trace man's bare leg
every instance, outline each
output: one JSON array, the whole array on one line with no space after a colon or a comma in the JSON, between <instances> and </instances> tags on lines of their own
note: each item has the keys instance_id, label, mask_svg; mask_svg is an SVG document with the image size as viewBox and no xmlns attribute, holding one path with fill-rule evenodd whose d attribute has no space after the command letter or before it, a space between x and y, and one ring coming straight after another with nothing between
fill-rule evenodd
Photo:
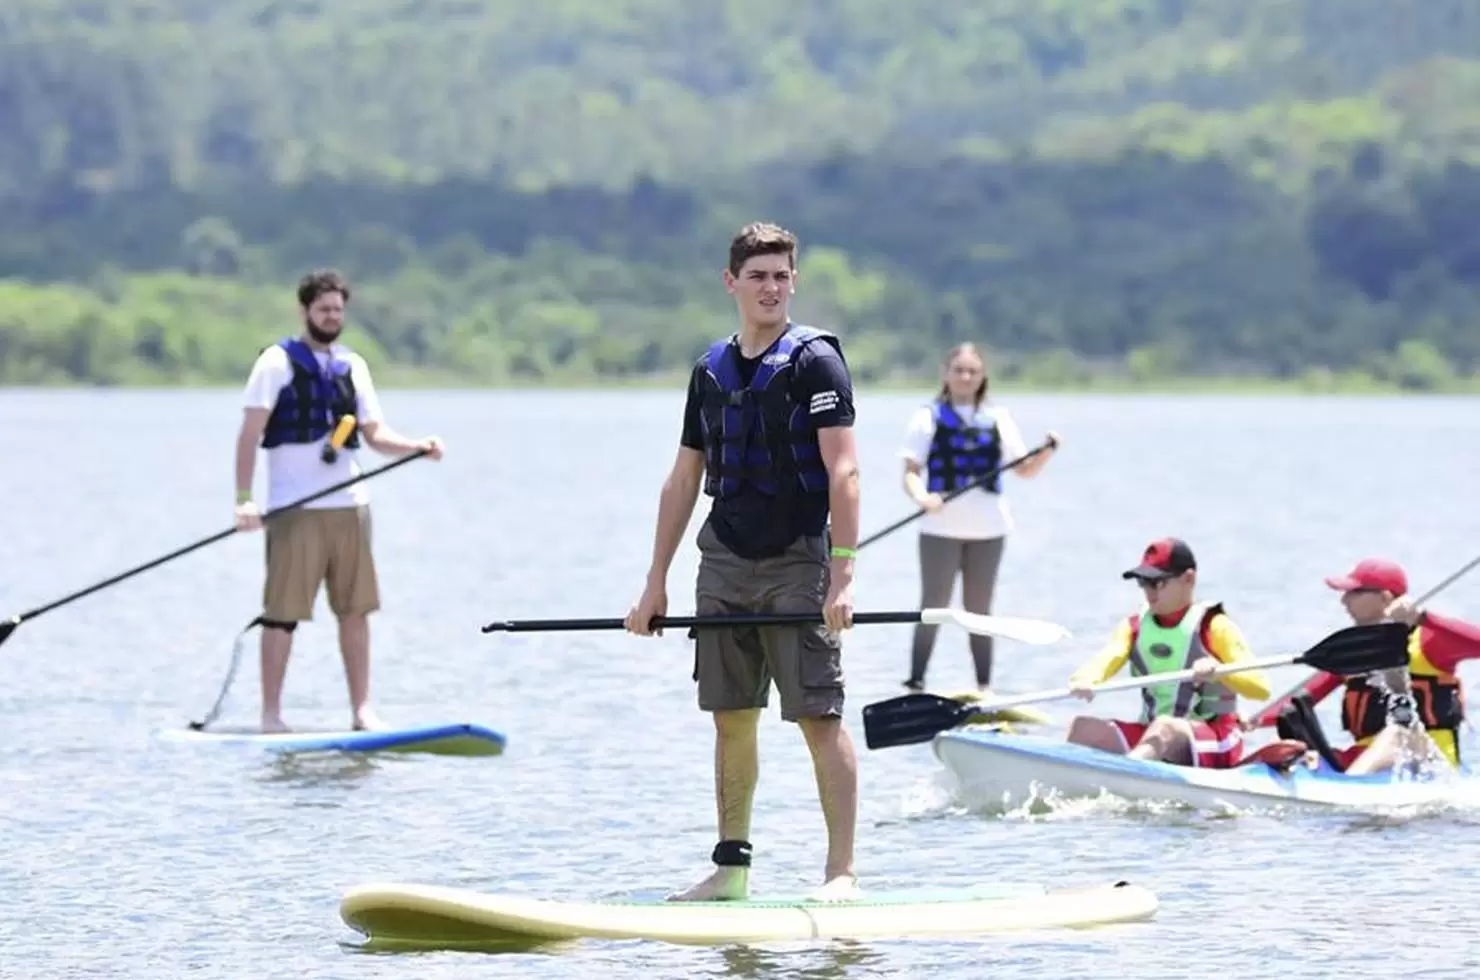
<instances>
[{"instance_id":1,"label":"man's bare leg","mask_svg":"<svg viewBox=\"0 0 1480 980\"><path fill-rule=\"evenodd\" d=\"M369 705L370 668L369 651L370 643L368 617L363 614L347 614L339 618L339 640L349 693L352 712L352 725L355 730L374 730L384 727Z\"/></svg>"},{"instance_id":2,"label":"man's bare leg","mask_svg":"<svg viewBox=\"0 0 1480 980\"><path fill-rule=\"evenodd\" d=\"M759 709L713 712L716 733L715 748L715 790L719 837L723 842L748 842L754 795L758 781L758 726L761 713ZM668 896L673 901L741 900L749 895L749 867L737 866L720 866L709 876L684 892Z\"/></svg>"},{"instance_id":3,"label":"man's bare leg","mask_svg":"<svg viewBox=\"0 0 1480 980\"><path fill-rule=\"evenodd\" d=\"M292 633L284 629L264 626L261 633L260 656L261 696L261 730L265 733L276 733L289 731L281 716L281 697L292 644Z\"/></svg>"},{"instance_id":4,"label":"man's bare leg","mask_svg":"<svg viewBox=\"0 0 1480 980\"><path fill-rule=\"evenodd\" d=\"M815 776L828 837L828 851L822 888L813 893L813 897L826 900L845 900L857 896L857 882L854 861L858 799L858 778L856 753L850 735L839 717L801 718L799 723L813 759Z\"/></svg>"}]
</instances>

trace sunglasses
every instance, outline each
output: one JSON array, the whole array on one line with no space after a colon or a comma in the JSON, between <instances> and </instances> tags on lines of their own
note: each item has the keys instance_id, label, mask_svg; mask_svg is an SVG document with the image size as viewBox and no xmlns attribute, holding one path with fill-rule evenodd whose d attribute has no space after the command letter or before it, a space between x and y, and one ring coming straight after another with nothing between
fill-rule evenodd
<instances>
[{"instance_id":1,"label":"sunglasses","mask_svg":"<svg viewBox=\"0 0 1480 980\"><path fill-rule=\"evenodd\" d=\"M1173 576L1159 579L1137 578L1134 580L1142 590L1149 592L1155 592L1159 591L1164 587L1174 581L1181 576Z\"/></svg>"}]
</instances>

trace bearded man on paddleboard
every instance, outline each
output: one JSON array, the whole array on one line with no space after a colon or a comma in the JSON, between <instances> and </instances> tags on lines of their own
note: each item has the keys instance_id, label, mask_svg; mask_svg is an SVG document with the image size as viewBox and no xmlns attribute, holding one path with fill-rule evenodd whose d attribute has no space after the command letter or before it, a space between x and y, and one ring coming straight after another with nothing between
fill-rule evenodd
<instances>
[{"instance_id":1,"label":"bearded man on paddleboard","mask_svg":"<svg viewBox=\"0 0 1480 980\"><path fill-rule=\"evenodd\" d=\"M356 452L362 443L385 455L402 455L425 449L429 459L442 459L440 439L410 440L385 425L367 362L339 342L351 287L336 271L321 271L305 275L296 291L304 330L262 350L246 383L244 411L235 453L236 527L245 531L262 528L261 512L251 496L258 445L266 449L269 511L290 503L360 474ZM382 727L369 705L369 615L381 606L372 550L368 493L362 482L271 519L265 534L266 566L261 623L261 728L266 733L288 731L281 717L281 692L297 623L311 619L319 588L326 583L330 608L338 620L338 634L351 702L353 729L366 730ZM331 434L346 414L355 422L341 450L329 446Z\"/></svg>"},{"instance_id":2,"label":"bearded man on paddleboard","mask_svg":"<svg viewBox=\"0 0 1480 980\"><path fill-rule=\"evenodd\" d=\"M749 896L751 809L758 776L757 725L775 682L783 719L799 725L811 753L828 836L828 852L820 900L856 897L853 851L857 808L857 765L854 747L842 722L844 689L839 632L852 626L852 585L860 519L852 385L839 340L830 333L793 323L788 313L797 273L797 238L773 224L752 223L733 239L723 279L738 308L740 331L713 344L692 369L678 454L660 495L652 562L644 589L624 621L632 634L653 635L653 619L667 615L666 577L701 488L714 502L697 538L700 558L695 591L699 616L740 613L817 614L824 620L817 625L698 629L694 634L698 705L713 716L716 733L716 782L719 840L711 855L716 871L672 900L740 900Z\"/></svg>"},{"instance_id":3,"label":"bearded man on paddleboard","mask_svg":"<svg viewBox=\"0 0 1480 980\"><path fill-rule=\"evenodd\" d=\"M1242 633L1219 604L1195 602L1197 562L1189 546L1179 538L1166 538L1149 544L1139 565L1124 572L1121 578L1137 582L1146 604L1139 613L1122 620L1104 650L1072 675L1068 685L1076 696L1092 700L1094 684L1107 680L1129 662L1133 677L1193 670L1195 679L1143 688L1144 707L1140 719L1134 722L1081 716L1071 722L1067 740L1119 754L1207 768L1230 768L1241 762L1243 738L1235 701L1239 694L1252 699L1268 699L1271 690L1265 671L1250 670L1210 679L1218 666L1252 660Z\"/></svg>"}]
</instances>

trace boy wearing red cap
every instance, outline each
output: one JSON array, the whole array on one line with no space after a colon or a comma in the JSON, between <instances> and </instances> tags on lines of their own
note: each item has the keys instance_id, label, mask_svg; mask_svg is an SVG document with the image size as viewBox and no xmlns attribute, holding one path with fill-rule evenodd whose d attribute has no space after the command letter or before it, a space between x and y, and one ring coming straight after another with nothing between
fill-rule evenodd
<instances>
[{"instance_id":1,"label":"boy wearing red cap","mask_svg":"<svg viewBox=\"0 0 1480 980\"><path fill-rule=\"evenodd\" d=\"M1119 623L1108 645L1069 679L1070 690L1085 700L1093 699L1093 685L1111 678L1129 661L1133 677L1193 669L1194 680L1153 685L1142 689L1144 705L1140 721L1131 722L1080 715L1069 725L1068 741L1142 759L1153 759L1208 768L1229 768L1241 762L1243 739L1237 711L1237 696L1266 700L1271 690L1263 670L1251 670L1209 680L1217 666L1252 660L1241 632L1218 603L1195 602L1197 564L1190 547L1181 539L1167 538L1148 545L1138 566L1123 573L1122 578L1135 581L1143 591L1146 607Z\"/></svg>"},{"instance_id":2,"label":"boy wearing red cap","mask_svg":"<svg viewBox=\"0 0 1480 980\"><path fill-rule=\"evenodd\" d=\"M1360 562L1346 575L1327 578L1325 584L1341 593L1341 601L1355 625L1369 625L1391 618L1410 625L1408 670L1390 672L1385 683L1397 696L1363 677L1345 678L1321 671L1298 688L1261 710L1246 727L1267 727L1294 722L1287 735L1319 746L1324 740L1312 708L1322 700L1343 686L1342 727L1353 736L1354 744L1344 749L1328 749L1330 763L1350 775L1367 774L1391 769L1405 750L1422 759L1434 749L1453 766L1459 766L1459 729L1465 714L1463 687L1455 672L1460 661L1480 658L1480 627L1418 609L1407 597L1407 576L1399 564L1371 557ZM1413 723L1420 722L1432 747L1419 738ZM1412 701L1401 696L1406 686Z\"/></svg>"}]
</instances>

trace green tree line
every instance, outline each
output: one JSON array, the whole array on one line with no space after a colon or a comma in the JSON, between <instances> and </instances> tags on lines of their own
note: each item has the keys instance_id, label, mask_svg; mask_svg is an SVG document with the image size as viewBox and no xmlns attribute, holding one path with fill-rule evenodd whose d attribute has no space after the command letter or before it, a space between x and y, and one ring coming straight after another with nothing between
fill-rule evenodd
<instances>
[{"instance_id":1,"label":"green tree line","mask_svg":"<svg viewBox=\"0 0 1480 980\"><path fill-rule=\"evenodd\" d=\"M1002 0L971 6L924 0L907 8L872 0L726 5L721 14L676 0L566 0L531 6L436 0L10 1L0 13L0 320L0 382L191 383L238 379L262 344L293 329L292 283L306 267L333 264L355 280L356 343L393 373L470 383L631 378L679 370L734 319L718 279L728 238L743 221L769 217L797 230L804 242L797 316L842 330L856 371L871 381L931 371L943 346L968 337L991 345L1007 375L1058 383L1211 374L1373 379L1419 389L1452 386L1480 369L1480 21L1461 0L1243 0Z\"/></svg>"}]
</instances>

